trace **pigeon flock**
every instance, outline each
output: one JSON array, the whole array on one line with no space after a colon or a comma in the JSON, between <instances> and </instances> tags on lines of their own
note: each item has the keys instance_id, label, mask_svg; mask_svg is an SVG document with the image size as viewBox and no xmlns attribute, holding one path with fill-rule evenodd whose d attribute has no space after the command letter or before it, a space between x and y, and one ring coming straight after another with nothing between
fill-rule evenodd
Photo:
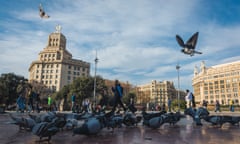
<instances>
[{"instance_id":1,"label":"pigeon flock","mask_svg":"<svg viewBox=\"0 0 240 144\"><path fill-rule=\"evenodd\" d=\"M217 125L221 126L226 123L229 123L233 125L239 125L240 120L240 116L236 116L210 115L206 108L201 107L197 109L188 108L184 111L184 115L179 112L168 112L164 111L156 112L146 112L144 109L141 114L135 114L130 111L123 114L116 114L111 112L91 113L85 112L80 114L76 113L65 113L49 112L38 114L30 114L26 117L12 114L10 116L12 120L11 124L18 125L20 130L32 131L32 133L40 138L39 141L50 141L51 139L57 132L67 130L72 130L72 135L96 135L101 132L103 128L110 129L113 134L115 128L120 128L124 125L126 127L134 127L142 122L142 126L147 127L153 129L158 129L164 124L174 125L187 115L191 116L195 125L202 125L202 120L209 123L213 125Z\"/></svg>"}]
</instances>

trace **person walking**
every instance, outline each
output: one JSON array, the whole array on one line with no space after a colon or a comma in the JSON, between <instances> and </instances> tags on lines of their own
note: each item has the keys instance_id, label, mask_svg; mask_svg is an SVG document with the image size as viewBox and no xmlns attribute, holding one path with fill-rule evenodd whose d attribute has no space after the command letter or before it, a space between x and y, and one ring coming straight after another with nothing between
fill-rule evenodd
<instances>
[{"instance_id":1,"label":"person walking","mask_svg":"<svg viewBox=\"0 0 240 144\"><path fill-rule=\"evenodd\" d=\"M123 93L123 89L118 80L115 80L115 85L116 86L112 87L112 90L114 94L114 104L111 112L114 113L116 109L116 108L118 105L118 104L124 109L125 113L127 109L125 107L122 102Z\"/></svg>"},{"instance_id":2,"label":"person walking","mask_svg":"<svg viewBox=\"0 0 240 144\"><path fill-rule=\"evenodd\" d=\"M234 110L233 101L231 100L229 101L230 111L233 112L234 112Z\"/></svg>"},{"instance_id":3,"label":"person walking","mask_svg":"<svg viewBox=\"0 0 240 144\"><path fill-rule=\"evenodd\" d=\"M25 105L25 97L21 95L20 94L16 102L17 104L17 112L21 111L19 112L24 113Z\"/></svg>"},{"instance_id":4,"label":"person walking","mask_svg":"<svg viewBox=\"0 0 240 144\"><path fill-rule=\"evenodd\" d=\"M187 88L186 93L188 94L185 96L186 106L188 108L192 107L192 94Z\"/></svg>"},{"instance_id":5,"label":"person walking","mask_svg":"<svg viewBox=\"0 0 240 144\"><path fill-rule=\"evenodd\" d=\"M74 93L71 98L72 104L72 105L71 109L74 114L75 111L75 107L76 97Z\"/></svg>"},{"instance_id":6,"label":"person walking","mask_svg":"<svg viewBox=\"0 0 240 144\"><path fill-rule=\"evenodd\" d=\"M218 112L216 111L221 112L220 108L220 104L218 100L216 100L215 107L215 112Z\"/></svg>"},{"instance_id":7,"label":"person walking","mask_svg":"<svg viewBox=\"0 0 240 144\"><path fill-rule=\"evenodd\" d=\"M51 107L52 101L50 94L48 97L48 110L51 111Z\"/></svg>"},{"instance_id":8,"label":"person walking","mask_svg":"<svg viewBox=\"0 0 240 144\"><path fill-rule=\"evenodd\" d=\"M171 112L171 104L172 102L170 98L168 100L168 111Z\"/></svg>"}]
</instances>

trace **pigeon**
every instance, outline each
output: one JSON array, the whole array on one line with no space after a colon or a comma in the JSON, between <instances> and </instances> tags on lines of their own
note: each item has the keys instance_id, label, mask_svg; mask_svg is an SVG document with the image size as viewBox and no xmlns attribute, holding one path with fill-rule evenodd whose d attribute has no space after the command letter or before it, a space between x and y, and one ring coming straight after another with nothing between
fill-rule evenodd
<instances>
[{"instance_id":1,"label":"pigeon","mask_svg":"<svg viewBox=\"0 0 240 144\"><path fill-rule=\"evenodd\" d=\"M39 9L39 14L41 18L49 18L50 16L46 14L40 2Z\"/></svg>"},{"instance_id":2,"label":"pigeon","mask_svg":"<svg viewBox=\"0 0 240 144\"><path fill-rule=\"evenodd\" d=\"M143 125L145 125L153 129L156 129L161 128L159 127L163 125L165 121L166 115L163 114L163 115L156 117L154 117L147 121L144 121Z\"/></svg>"},{"instance_id":3,"label":"pigeon","mask_svg":"<svg viewBox=\"0 0 240 144\"><path fill-rule=\"evenodd\" d=\"M181 52L183 52L185 54L192 56L196 53L197 54L202 54L202 52L195 51L195 49L198 37L198 32L194 33L196 34L192 34L194 35L188 40L186 44L184 42L180 36L178 35L176 35L176 39L178 43L182 48Z\"/></svg>"},{"instance_id":4,"label":"pigeon","mask_svg":"<svg viewBox=\"0 0 240 144\"><path fill-rule=\"evenodd\" d=\"M219 125L220 127L225 123L229 123L233 125L237 125L235 124L239 125L240 119L240 117L238 116L222 116L216 115L212 115L210 116L204 116L203 119L208 122L212 124L213 125Z\"/></svg>"},{"instance_id":5,"label":"pigeon","mask_svg":"<svg viewBox=\"0 0 240 144\"><path fill-rule=\"evenodd\" d=\"M45 122L51 122L56 116L56 112L49 112L45 113L37 115L33 114L29 114L29 117L35 120L36 123Z\"/></svg>"},{"instance_id":6,"label":"pigeon","mask_svg":"<svg viewBox=\"0 0 240 144\"><path fill-rule=\"evenodd\" d=\"M101 123L100 122L97 118L93 117L88 119L84 122L84 124L79 127L73 129L73 135L77 134L82 135L95 135L99 133L101 131L102 127Z\"/></svg>"},{"instance_id":7,"label":"pigeon","mask_svg":"<svg viewBox=\"0 0 240 144\"><path fill-rule=\"evenodd\" d=\"M185 115L183 115L179 112L173 113L174 112L170 112L170 113L163 114L167 117L164 119L164 123L169 123L171 125L175 125L179 120L180 122L181 118L185 118Z\"/></svg>"},{"instance_id":8,"label":"pigeon","mask_svg":"<svg viewBox=\"0 0 240 144\"><path fill-rule=\"evenodd\" d=\"M38 141L42 141L42 138L47 137L47 139L46 139L48 142L49 144L49 140L50 142L52 136L56 134L59 130L60 129L56 126L55 122L40 122L42 123L38 123L33 127L32 132L35 135L39 136L40 140Z\"/></svg>"},{"instance_id":9,"label":"pigeon","mask_svg":"<svg viewBox=\"0 0 240 144\"><path fill-rule=\"evenodd\" d=\"M11 123L19 126L19 130L25 129L26 130L32 130L32 129L35 125L36 123L33 119L29 118L21 117L13 116L11 113L10 116L13 121L12 123L11 121Z\"/></svg>"},{"instance_id":10,"label":"pigeon","mask_svg":"<svg viewBox=\"0 0 240 144\"><path fill-rule=\"evenodd\" d=\"M142 119L142 117L140 116L136 116L135 114L131 113L126 113L123 119L123 124L127 126L133 126L138 124Z\"/></svg>"},{"instance_id":11,"label":"pigeon","mask_svg":"<svg viewBox=\"0 0 240 144\"><path fill-rule=\"evenodd\" d=\"M185 109L184 114L189 115L191 116L196 124L197 125L201 126L202 125L201 120L202 118L209 115L209 113L206 108L200 107L198 109L194 109L190 107L190 108Z\"/></svg>"},{"instance_id":12,"label":"pigeon","mask_svg":"<svg viewBox=\"0 0 240 144\"><path fill-rule=\"evenodd\" d=\"M166 111L162 111L155 113L148 113L144 110L142 111L143 125L148 125L150 119L155 118L153 117L158 117L166 113Z\"/></svg>"}]
</instances>

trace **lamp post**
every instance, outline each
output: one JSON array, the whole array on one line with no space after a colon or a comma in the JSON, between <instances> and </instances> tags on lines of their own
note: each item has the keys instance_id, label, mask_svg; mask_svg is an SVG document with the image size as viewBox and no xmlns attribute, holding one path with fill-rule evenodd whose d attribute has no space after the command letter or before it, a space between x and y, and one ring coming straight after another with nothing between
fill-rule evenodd
<instances>
[{"instance_id":1,"label":"lamp post","mask_svg":"<svg viewBox=\"0 0 240 144\"><path fill-rule=\"evenodd\" d=\"M178 111L180 111L180 90L179 92L180 88L180 84L179 71L180 67L178 63L176 66L176 67L178 74Z\"/></svg>"},{"instance_id":2,"label":"lamp post","mask_svg":"<svg viewBox=\"0 0 240 144\"><path fill-rule=\"evenodd\" d=\"M96 53L96 57L94 61L95 61L95 69L94 82L94 107L96 107L96 78L97 64L99 59L97 57L97 51Z\"/></svg>"}]
</instances>

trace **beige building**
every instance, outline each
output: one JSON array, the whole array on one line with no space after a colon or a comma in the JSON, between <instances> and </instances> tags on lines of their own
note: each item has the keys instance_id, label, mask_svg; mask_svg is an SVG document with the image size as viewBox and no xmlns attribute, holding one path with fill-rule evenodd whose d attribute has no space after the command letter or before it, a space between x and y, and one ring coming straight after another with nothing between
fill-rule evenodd
<instances>
[{"instance_id":1,"label":"beige building","mask_svg":"<svg viewBox=\"0 0 240 144\"><path fill-rule=\"evenodd\" d=\"M153 104L162 106L164 104L167 106L168 99L176 99L177 97L177 91L174 86L173 82L167 81L159 81L153 80L152 82L144 85L141 85L137 86L136 90L137 100L137 104L144 104L144 105L148 103L153 103Z\"/></svg>"},{"instance_id":2,"label":"beige building","mask_svg":"<svg viewBox=\"0 0 240 144\"><path fill-rule=\"evenodd\" d=\"M225 105L229 103L230 100L234 101L235 104L239 104L240 96L240 61L234 61L236 62L227 63L214 66L208 68L206 67L204 62L201 63L200 70L196 67L195 66L194 72L194 76L192 81L196 102L200 103L204 100L209 101L207 102L214 105L217 99L220 103Z\"/></svg>"},{"instance_id":3,"label":"beige building","mask_svg":"<svg viewBox=\"0 0 240 144\"><path fill-rule=\"evenodd\" d=\"M72 54L66 49L66 40L65 36L61 33L61 27L57 25L56 30L56 31L50 34L48 38L47 46L38 54L38 60L32 62L29 68L29 81L37 81L45 85L54 91L59 91L63 86L68 84L78 77L85 76L89 76L90 72L90 63L75 59L72 58Z\"/></svg>"}]
</instances>

